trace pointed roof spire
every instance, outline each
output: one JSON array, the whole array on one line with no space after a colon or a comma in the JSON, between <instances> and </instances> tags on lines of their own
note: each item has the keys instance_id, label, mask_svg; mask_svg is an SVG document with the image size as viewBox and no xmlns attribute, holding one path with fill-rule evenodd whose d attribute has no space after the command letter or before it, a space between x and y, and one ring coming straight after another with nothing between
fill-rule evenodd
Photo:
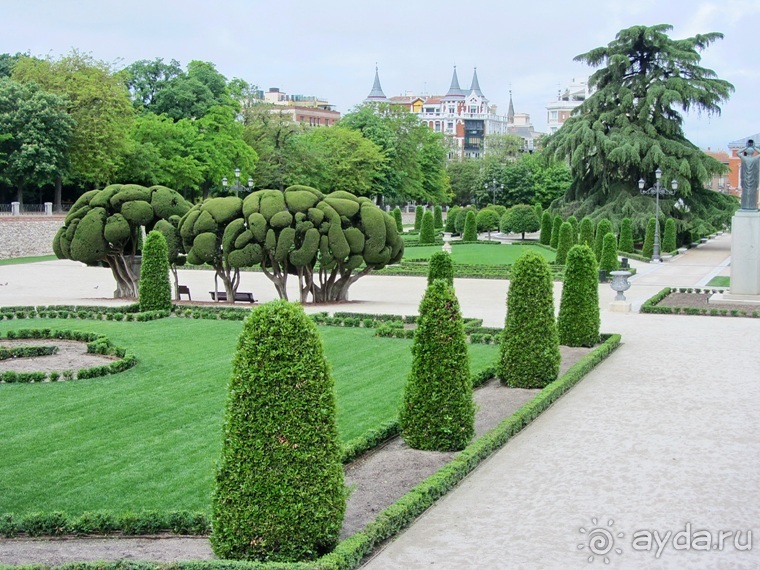
<instances>
[{"instance_id":1,"label":"pointed roof spire","mask_svg":"<svg viewBox=\"0 0 760 570\"><path fill-rule=\"evenodd\" d=\"M484 96L480 88L477 73L477 67L475 67L474 70L472 81L470 89L470 92L474 92L478 96L484 97Z\"/></svg>"},{"instance_id":2,"label":"pointed roof spire","mask_svg":"<svg viewBox=\"0 0 760 570\"><path fill-rule=\"evenodd\" d=\"M381 87L379 77L378 68L376 63L376 69L374 81L372 89L368 96L366 97L365 102L376 102L387 101L387 98L384 93Z\"/></svg>"},{"instance_id":3,"label":"pointed roof spire","mask_svg":"<svg viewBox=\"0 0 760 570\"><path fill-rule=\"evenodd\" d=\"M448 91L445 96L445 98L464 98L466 95L464 91L460 87L456 70L456 66L454 66L454 69L450 87Z\"/></svg>"},{"instance_id":4,"label":"pointed roof spire","mask_svg":"<svg viewBox=\"0 0 760 570\"><path fill-rule=\"evenodd\" d=\"M514 123L515 114L514 109L512 98L512 92L510 89L509 94L510 98L509 99L509 105L507 115L507 120L508 124L510 124Z\"/></svg>"}]
</instances>

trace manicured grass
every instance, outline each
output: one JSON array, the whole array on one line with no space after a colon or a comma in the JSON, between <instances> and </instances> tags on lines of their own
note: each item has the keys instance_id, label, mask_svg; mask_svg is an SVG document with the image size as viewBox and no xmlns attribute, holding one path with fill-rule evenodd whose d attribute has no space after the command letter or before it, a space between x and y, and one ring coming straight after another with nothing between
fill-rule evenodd
<instances>
[{"instance_id":1,"label":"manicured grass","mask_svg":"<svg viewBox=\"0 0 760 570\"><path fill-rule=\"evenodd\" d=\"M139 361L136 367L123 373L102 378L53 384L0 384L0 417L3 421L0 469L0 514L58 510L74 514L86 511L209 510L214 465L221 449L221 425L232 356L241 327L241 322L171 318L141 323L47 319L0 322L0 331L22 328L54 328L102 332L115 344L135 351ZM344 442L396 416L408 370L411 365L410 340L376 338L370 329L319 327L336 382L339 432ZM470 345L471 368L477 371L493 363L499 351L495 345Z\"/></svg>"},{"instance_id":2,"label":"manicured grass","mask_svg":"<svg viewBox=\"0 0 760 570\"><path fill-rule=\"evenodd\" d=\"M5 265L12 265L19 264L32 263L46 261L51 261L59 259L54 255L49 255L45 256L25 257L5 259L0 260L0 266Z\"/></svg>"},{"instance_id":3,"label":"manicured grass","mask_svg":"<svg viewBox=\"0 0 760 570\"><path fill-rule=\"evenodd\" d=\"M730 276L716 276L710 280L707 284L708 287L730 287Z\"/></svg>"},{"instance_id":4,"label":"manicured grass","mask_svg":"<svg viewBox=\"0 0 760 570\"><path fill-rule=\"evenodd\" d=\"M499 245L466 244L452 246L452 259L454 263L478 265L512 265L516 259L528 251L536 252L549 262L553 262L555 258L555 253L547 249L530 245ZM441 246L420 246L405 250L404 259L427 259L434 253L441 250Z\"/></svg>"}]
</instances>

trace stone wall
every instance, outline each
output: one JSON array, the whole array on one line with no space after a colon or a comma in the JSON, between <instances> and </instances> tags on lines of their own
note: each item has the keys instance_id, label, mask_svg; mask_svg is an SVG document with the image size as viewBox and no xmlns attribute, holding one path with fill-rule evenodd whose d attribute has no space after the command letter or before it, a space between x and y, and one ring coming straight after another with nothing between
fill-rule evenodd
<instances>
[{"instance_id":1,"label":"stone wall","mask_svg":"<svg viewBox=\"0 0 760 570\"><path fill-rule=\"evenodd\" d=\"M53 255L52 243L54 236L64 222L64 216L9 216L0 218L0 259L48 255Z\"/></svg>"}]
</instances>

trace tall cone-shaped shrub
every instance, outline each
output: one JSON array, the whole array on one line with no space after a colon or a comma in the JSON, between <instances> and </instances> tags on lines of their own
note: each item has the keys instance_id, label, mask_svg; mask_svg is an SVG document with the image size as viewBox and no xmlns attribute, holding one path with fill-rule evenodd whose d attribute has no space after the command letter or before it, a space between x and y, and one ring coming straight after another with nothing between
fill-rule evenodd
<instances>
[{"instance_id":1,"label":"tall cone-shaped shrub","mask_svg":"<svg viewBox=\"0 0 760 570\"><path fill-rule=\"evenodd\" d=\"M626 217L621 220L620 235L618 247L621 252L628 253L635 253L632 226L632 220Z\"/></svg>"},{"instance_id":2,"label":"tall cone-shaped shrub","mask_svg":"<svg viewBox=\"0 0 760 570\"><path fill-rule=\"evenodd\" d=\"M478 238L477 229L476 215L474 211L468 211L466 215L462 241L477 241Z\"/></svg>"},{"instance_id":3,"label":"tall cone-shaped shrub","mask_svg":"<svg viewBox=\"0 0 760 570\"><path fill-rule=\"evenodd\" d=\"M534 206L537 218L542 221L543 209L541 203L536 203Z\"/></svg>"},{"instance_id":4,"label":"tall cone-shaped shrub","mask_svg":"<svg viewBox=\"0 0 760 570\"><path fill-rule=\"evenodd\" d=\"M548 210L543 212L541 219L539 242L544 245L550 245L551 241L552 229L552 216Z\"/></svg>"},{"instance_id":5,"label":"tall cone-shaped shrub","mask_svg":"<svg viewBox=\"0 0 760 570\"><path fill-rule=\"evenodd\" d=\"M572 227L572 247L578 243L579 235L579 222L577 218L572 214L566 221L570 223Z\"/></svg>"},{"instance_id":6,"label":"tall cone-shaped shrub","mask_svg":"<svg viewBox=\"0 0 760 570\"><path fill-rule=\"evenodd\" d=\"M580 225L578 245L586 245L593 248L594 242L594 231L595 229L593 221L589 217L584 217L581 221Z\"/></svg>"},{"instance_id":7,"label":"tall cone-shaped shrub","mask_svg":"<svg viewBox=\"0 0 760 570\"><path fill-rule=\"evenodd\" d=\"M397 232L399 233L403 233L403 227L402 214L400 208L396 206L392 212L393 217L396 224Z\"/></svg>"},{"instance_id":8,"label":"tall cone-shaped shrub","mask_svg":"<svg viewBox=\"0 0 760 570\"><path fill-rule=\"evenodd\" d=\"M561 216L557 215L553 218L550 246L551 247L556 249L558 246L560 229L563 222Z\"/></svg>"},{"instance_id":9,"label":"tall cone-shaped shrub","mask_svg":"<svg viewBox=\"0 0 760 570\"><path fill-rule=\"evenodd\" d=\"M443 251L439 251L432 254L429 261L429 267L427 281L428 286L432 284L435 279L442 279L449 285L453 286L454 272L451 255Z\"/></svg>"},{"instance_id":10,"label":"tall cone-shaped shrub","mask_svg":"<svg viewBox=\"0 0 760 570\"><path fill-rule=\"evenodd\" d=\"M603 243L601 259L599 263L599 269L607 272L607 276L612 271L617 271L620 267L617 251L617 240L613 232L608 232L603 239Z\"/></svg>"},{"instance_id":11,"label":"tall cone-shaped shrub","mask_svg":"<svg viewBox=\"0 0 760 570\"><path fill-rule=\"evenodd\" d=\"M594 245L594 252L597 259L599 262L601 260L601 256L604 237L608 233L613 232L613 226L609 219L602 219L597 223Z\"/></svg>"},{"instance_id":12,"label":"tall cone-shaped shrub","mask_svg":"<svg viewBox=\"0 0 760 570\"><path fill-rule=\"evenodd\" d=\"M142 252L142 260L139 284L139 299L140 311L171 310L171 288L169 274L168 247L164 235L159 231L153 230L148 235L145 241Z\"/></svg>"},{"instance_id":13,"label":"tall cone-shaped shrub","mask_svg":"<svg viewBox=\"0 0 760 570\"><path fill-rule=\"evenodd\" d=\"M569 252L567 256L565 274L557 325L560 344L573 347L591 347L599 342L600 334L600 312L599 308L597 264L596 259L591 248L585 245L575 245Z\"/></svg>"},{"instance_id":14,"label":"tall cone-shaped shrub","mask_svg":"<svg viewBox=\"0 0 760 570\"><path fill-rule=\"evenodd\" d=\"M677 249L676 238L676 223L673 218L669 218L665 221L662 251L668 253L675 251Z\"/></svg>"},{"instance_id":15,"label":"tall cone-shaped shrub","mask_svg":"<svg viewBox=\"0 0 760 570\"><path fill-rule=\"evenodd\" d=\"M424 214L424 209L421 205L417 205L415 211L415 215L414 230L421 230L422 219Z\"/></svg>"},{"instance_id":16,"label":"tall cone-shaped shrub","mask_svg":"<svg viewBox=\"0 0 760 570\"><path fill-rule=\"evenodd\" d=\"M559 238L558 243L555 261L556 264L561 265L565 265L567 253L573 245L573 238L572 234L573 230L571 223L567 222L563 222L560 228Z\"/></svg>"},{"instance_id":17,"label":"tall cone-shaped shrub","mask_svg":"<svg viewBox=\"0 0 760 570\"><path fill-rule=\"evenodd\" d=\"M233 359L224 422L224 435L221 458L216 474L212 505L212 548L220 559L291 561L313 559L331 550L337 543L345 511L346 499L335 414L334 382L330 374L316 326L299 305L280 300L265 304L253 310L243 327Z\"/></svg>"},{"instance_id":18,"label":"tall cone-shaped shrub","mask_svg":"<svg viewBox=\"0 0 760 570\"><path fill-rule=\"evenodd\" d=\"M444 231L450 233L456 233L455 220L456 222L457 215L460 210L460 206L454 206L449 208L445 222L445 226Z\"/></svg>"},{"instance_id":19,"label":"tall cone-shaped shrub","mask_svg":"<svg viewBox=\"0 0 760 570\"><path fill-rule=\"evenodd\" d=\"M435 240L434 218L432 212L426 211L423 215L419 237L419 244L433 244Z\"/></svg>"},{"instance_id":20,"label":"tall cone-shaped shrub","mask_svg":"<svg viewBox=\"0 0 760 570\"><path fill-rule=\"evenodd\" d=\"M655 228L657 223L655 218L650 218L646 228L645 236L642 248L642 256L648 258L652 258L653 254L654 242Z\"/></svg>"},{"instance_id":21,"label":"tall cone-shaped shrub","mask_svg":"<svg viewBox=\"0 0 760 570\"><path fill-rule=\"evenodd\" d=\"M511 387L528 388L542 388L557 378L560 362L560 355L558 337L554 311L552 278L548 264L540 255L530 252L518 258L513 267L507 300L507 313L505 329L502 336L497 374L502 383Z\"/></svg>"},{"instance_id":22,"label":"tall cone-shaped shrub","mask_svg":"<svg viewBox=\"0 0 760 570\"><path fill-rule=\"evenodd\" d=\"M411 448L440 451L450 451L463 449L473 437L475 408L472 397L472 385L469 370L469 361L463 323L457 299L452 287L442 280L435 280L427 289L420 306L420 313L412 347L412 367L405 389L399 417L403 439Z\"/></svg>"},{"instance_id":23,"label":"tall cone-shaped shrub","mask_svg":"<svg viewBox=\"0 0 760 570\"><path fill-rule=\"evenodd\" d=\"M439 204L434 207L434 229L443 229L444 226L442 212L442 208Z\"/></svg>"}]
</instances>

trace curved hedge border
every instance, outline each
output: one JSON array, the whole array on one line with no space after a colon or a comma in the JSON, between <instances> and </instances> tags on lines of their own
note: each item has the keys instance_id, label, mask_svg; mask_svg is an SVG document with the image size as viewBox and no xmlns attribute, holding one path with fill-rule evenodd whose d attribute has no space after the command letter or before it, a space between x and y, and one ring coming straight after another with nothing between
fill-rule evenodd
<instances>
[{"instance_id":1,"label":"curved hedge border","mask_svg":"<svg viewBox=\"0 0 760 570\"><path fill-rule=\"evenodd\" d=\"M87 343L87 353L118 357L119 359L109 364L79 369L74 377L73 371L67 370L61 373L54 371L47 374L43 372L26 372L6 371L0 374L0 380L9 383L21 383L42 382L48 379L52 381L58 381L61 377L65 380L94 378L112 374L117 374L134 366L137 362L136 355L124 349L114 346L106 336L101 334L67 330L44 329L21 329L8 331L6 336L7 340L26 339L74 340Z\"/></svg>"},{"instance_id":2,"label":"curved hedge border","mask_svg":"<svg viewBox=\"0 0 760 570\"><path fill-rule=\"evenodd\" d=\"M58 352L58 347L54 346L20 346L18 347L9 347L11 348L0 347L0 361L15 358L42 357L52 355Z\"/></svg>"},{"instance_id":3,"label":"curved hedge border","mask_svg":"<svg viewBox=\"0 0 760 570\"><path fill-rule=\"evenodd\" d=\"M660 306L658 304L673 292L686 293L722 293L725 289L695 288L679 288L676 290L666 287L644 302L640 309L640 313L657 314L690 315L743 317L760 318L760 311L749 308L746 310L721 308L719 305L712 308L700 307L682 307Z\"/></svg>"}]
</instances>

